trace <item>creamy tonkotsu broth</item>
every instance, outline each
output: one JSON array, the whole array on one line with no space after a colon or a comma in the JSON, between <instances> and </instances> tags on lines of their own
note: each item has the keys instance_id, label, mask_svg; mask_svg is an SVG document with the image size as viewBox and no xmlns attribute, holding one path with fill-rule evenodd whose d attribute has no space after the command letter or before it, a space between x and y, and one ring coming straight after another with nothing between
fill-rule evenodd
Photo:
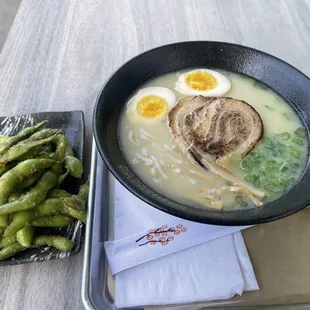
<instances>
[{"instance_id":1,"label":"creamy tonkotsu broth","mask_svg":"<svg viewBox=\"0 0 310 310\"><path fill-rule=\"evenodd\" d=\"M140 117L135 111L135 102L130 99L121 115L119 126L119 137L122 150L135 173L146 183L160 193L177 201L199 207L207 207L226 210L256 206L252 198L242 192L236 191L236 184L232 181L215 174L203 168L189 159L179 147L168 126L168 118L167 114L180 98L187 96L175 90L176 84L184 72L180 72L159 77L145 84L140 88L155 87L161 87L168 88L173 94L160 88L153 88L157 95L155 99L160 106L157 110L147 113L158 113L163 116L155 121ZM217 70L231 82L231 89L223 96L243 100L253 107L259 114L262 120L264 128L263 138L249 154L243 157L230 157L235 176L250 186L265 193L264 198L260 198L262 203L280 196L292 186L299 178L303 170L307 155L307 135L300 120L289 105L284 100L269 89L250 78L228 72ZM160 105L161 95L168 101L168 108ZM142 95L135 100L141 100Z\"/></svg>"}]
</instances>

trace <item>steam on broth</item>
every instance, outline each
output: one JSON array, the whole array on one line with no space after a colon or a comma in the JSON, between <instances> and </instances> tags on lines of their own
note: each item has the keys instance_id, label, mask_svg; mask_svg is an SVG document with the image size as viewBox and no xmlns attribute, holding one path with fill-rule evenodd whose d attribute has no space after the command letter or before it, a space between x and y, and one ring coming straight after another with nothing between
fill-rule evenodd
<instances>
[{"instance_id":1,"label":"steam on broth","mask_svg":"<svg viewBox=\"0 0 310 310\"><path fill-rule=\"evenodd\" d=\"M200 207L206 207L226 210L259 206L280 196L294 185L302 173L307 158L307 133L300 120L289 105L280 97L271 90L250 78L227 72L199 69L188 72L182 72L165 75L148 82L130 99L121 115L119 126L119 137L123 153L137 175L146 183L157 191L180 202ZM263 125L262 135L250 148L248 153L244 154L240 151L246 142L244 141L237 147L238 136L228 132L230 146L235 149L223 155L223 149L216 149L216 143L211 143L203 155L201 161L193 159L188 152L194 142L187 146L182 147L181 143L172 132L169 123L172 112L180 99L186 96L201 95L214 97L212 104L220 104L223 93L227 97L233 98L232 104L242 106L240 99L250 105L259 116ZM240 134L248 135L245 139L254 138L254 130L243 127L238 117L246 118L249 114L246 109L230 121L229 126L239 126ZM235 111L219 111L229 116L234 115ZM218 131L212 139L219 140ZM259 124L253 124L257 127L255 131L259 129ZM198 104L192 101L187 105ZM210 97L200 98L207 101ZM185 97L191 100L195 97ZM226 109L229 103L227 98ZM207 146L204 140L203 147ZM215 77L210 79L210 75ZM233 120L236 124L232 125Z\"/></svg>"}]
</instances>

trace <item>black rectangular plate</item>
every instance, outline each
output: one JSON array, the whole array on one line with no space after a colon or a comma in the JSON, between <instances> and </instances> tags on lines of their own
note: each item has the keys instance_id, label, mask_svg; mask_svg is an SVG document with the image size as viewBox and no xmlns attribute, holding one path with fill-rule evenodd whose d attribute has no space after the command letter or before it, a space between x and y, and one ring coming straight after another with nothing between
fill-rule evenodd
<instances>
[{"instance_id":1,"label":"black rectangular plate","mask_svg":"<svg viewBox=\"0 0 310 310\"><path fill-rule=\"evenodd\" d=\"M84 141L84 137L85 133L83 111L71 111L69 112L45 112L20 116L4 117L0 117L0 133L7 135L14 135L23 128L32 126L37 123L44 120L48 120L50 122L44 127L62 129L72 146L76 157L77 157L83 161ZM0 262L0 266L22 264L67 257L76 254L80 251L83 234L83 223L77 221L69 227L56 229L48 228L40 228L36 230L36 233L41 234L58 234L68 238L74 242L74 247L70 253L63 253L56 249L49 247L45 247L30 249L28 249L18 254L13 257ZM83 181L68 177L61 188L63 188L72 193L76 194Z\"/></svg>"}]
</instances>

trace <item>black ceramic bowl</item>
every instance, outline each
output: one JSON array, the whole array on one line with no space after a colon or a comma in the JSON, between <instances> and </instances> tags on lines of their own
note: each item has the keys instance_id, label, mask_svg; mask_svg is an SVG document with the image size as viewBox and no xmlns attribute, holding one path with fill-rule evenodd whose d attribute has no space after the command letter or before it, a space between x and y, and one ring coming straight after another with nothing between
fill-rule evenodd
<instances>
[{"instance_id":1,"label":"black ceramic bowl","mask_svg":"<svg viewBox=\"0 0 310 310\"><path fill-rule=\"evenodd\" d=\"M133 93L147 81L161 75L186 69L198 67L221 69L249 76L267 85L286 100L299 115L309 131L310 121L310 80L302 73L290 65L281 60L263 52L239 45L217 42L198 41L177 43L160 47L144 53L134 58L125 64L115 72L105 85L100 95L94 111L94 135L99 152L112 174L130 191L135 195L151 205L163 211L185 219L204 223L222 225L248 225L266 222L281 218L294 213L308 206L310 202L310 169L308 164L298 183L288 192L281 197L259 208L231 211L221 211L193 207L179 203L166 196L160 194L144 183L132 170L125 159L118 143L118 120L125 103Z\"/></svg>"}]
</instances>

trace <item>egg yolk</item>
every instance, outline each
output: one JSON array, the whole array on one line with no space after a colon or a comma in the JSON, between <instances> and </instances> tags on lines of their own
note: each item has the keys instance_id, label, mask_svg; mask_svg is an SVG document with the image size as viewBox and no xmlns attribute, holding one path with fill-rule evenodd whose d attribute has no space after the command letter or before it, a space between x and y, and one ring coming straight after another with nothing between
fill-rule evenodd
<instances>
[{"instance_id":1,"label":"egg yolk","mask_svg":"<svg viewBox=\"0 0 310 310\"><path fill-rule=\"evenodd\" d=\"M217 82L215 78L210 74L206 72L198 70L191 72L187 75L185 79L185 83L192 89L204 91L212 90L213 89L217 86Z\"/></svg>"},{"instance_id":2,"label":"egg yolk","mask_svg":"<svg viewBox=\"0 0 310 310\"><path fill-rule=\"evenodd\" d=\"M154 95L149 95L142 98L137 102L136 106L136 110L138 114L144 117L152 118L156 118L161 116L167 113L168 109L168 104L164 98Z\"/></svg>"}]
</instances>

